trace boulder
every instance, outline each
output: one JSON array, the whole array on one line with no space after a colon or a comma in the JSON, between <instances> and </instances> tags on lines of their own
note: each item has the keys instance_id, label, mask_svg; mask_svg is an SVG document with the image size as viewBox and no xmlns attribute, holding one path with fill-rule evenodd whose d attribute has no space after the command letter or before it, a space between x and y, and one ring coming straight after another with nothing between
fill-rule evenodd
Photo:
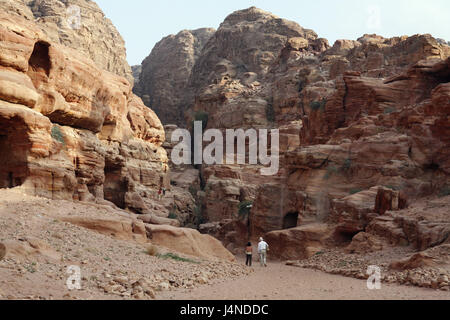
<instances>
[{"instance_id":1,"label":"boulder","mask_svg":"<svg viewBox=\"0 0 450 320\"><path fill-rule=\"evenodd\" d=\"M151 242L159 246L165 247L171 250L192 256L207 259L235 261L234 256L226 249L223 246L218 240L208 235L202 235L197 230L168 226L146 225L152 235Z\"/></svg>"},{"instance_id":2,"label":"boulder","mask_svg":"<svg viewBox=\"0 0 450 320\"><path fill-rule=\"evenodd\" d=\"M284 260L300 260L307 259L325 248L327 240L330 236L330 229L328 225L324 224L310 224L295 228L267 233L264 237L265 241L269 244L270 250L268 254L269 258L272 258Z\"/></svg>"},{"instance_id":3,"label":"boulder","mask_svg":"<svg viewBox=\"0 0 450 320\"><path fill-rule=\"evenodd\" d=\"M66 222L88 229L92 230L101 234L113 237L120 240L129 240L141 243L147 243L147 233L143 222L119 217L102 218L98 217L97 218L69 216L58 217L59 220Z\"/></svg>"},{"instance_id":4,"label":"boulder","mask_svg":"<svg viewBox=\"0 0 450 320\"><path fill-rule=\"evenodd\" d=\"M178 220L161 217L151 214L148 214L144 215L139 215L137 218L147 224L162 225L167 225L176 227L180 227L180 223Z\"/></svg>"},{"instance_id":5,"label":"boulder","mask_svg":"<svg viewBox=\"0 0 450 320\"><path fill-rule=\"evenodd\" d=\"M388 211L394 211L406 208L406 199L397 191L392 190L387 188L379 188L375 203L375 207L374 211L380 215L384 215Z\"/></svg>"},{"instance_id":6,"label":"boulder","mask_svg":"<svg viewBox=\"0 0 450 320\"><path fill-rule=\"evenodd\" d=\"M399 271L410 270L427 267L433 267L437 266L437 264L434 258L429 256L425 253L420 252L420 253L415 254L408 258L398 261L392 262L389 266L390 269Z\"/></svg>"},{"instance_id":7,"label":"boulder","mask_svg":"<svg viewBox=\"0 0 450 320\"><path fill-rule=\"evenodd\" d=\"M3 242L0 246L0 250L4 253L2 258L6 257L10 257L22 261L32 260L43 261L49 261L59 262L62 258L62 254L58 252L54 249L46 242L37 238L29 237L29 238L18 240L7 240Z\"/></svg>"},{"instance_id":8,"label":"boulder","mask_svg":"<svg viewBox=\"0 0 450 320\"><path fill-rule=\"evenodd\" d=\"M354 236L350 245L344 250L349 253L364 254L383 250L384 246L382 241L375 236L364 232L361 232Z\"/></svg>"}]
</instances>

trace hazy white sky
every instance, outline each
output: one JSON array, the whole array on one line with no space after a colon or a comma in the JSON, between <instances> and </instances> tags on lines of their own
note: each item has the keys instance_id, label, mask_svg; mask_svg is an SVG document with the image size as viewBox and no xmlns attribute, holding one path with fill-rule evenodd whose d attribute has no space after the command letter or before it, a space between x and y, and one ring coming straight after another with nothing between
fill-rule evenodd
<instances>
[{"instance_id":1,"label":"hazy white sky","mask_svg":"<svg viewBox=\"0 0 450 320\"><path fill-rule=\"evenodd\" d=\"M126 42L129 63L133 65L140 64L159 40L170 34L175 34L184 29L195 29L205 27L212 27L217 29L226 16L234 11L254 6L273 13L280 17L295 21L304 27L315 30L320 37L327 38L332 45L336 39L356 39L366 33L376 33L386 37L424 33L430 33L434 36L450 41L450 1L446 0L265 0L187 0L95 0L119 30Z\"/></svg>"}]
</instances>

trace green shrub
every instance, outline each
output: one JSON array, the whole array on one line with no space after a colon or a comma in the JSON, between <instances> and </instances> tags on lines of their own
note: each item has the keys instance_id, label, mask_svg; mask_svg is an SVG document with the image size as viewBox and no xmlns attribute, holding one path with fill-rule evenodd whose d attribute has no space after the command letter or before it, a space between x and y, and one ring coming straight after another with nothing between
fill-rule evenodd
<instances>
[{"instance_id":1,"label":"green shrub","mask_svg":"<svg viewBox=\"0 0 450 320\"><path fill-rule=\"evenodd\" d=\"M168 218L171 219L177 219L178 217L176 213L174 212L170 212Z\"/></svg>"},{"instance_id":2,"label":"green shrub","mask_svg":"<svg viewBox=\"0 0 450 320\"><path fill-rule=\"evenodd\" d=\"M399 191L402 189L399 187L390 185L386 185L383 187L387 187L385 188L391 189L395 191Z\"/></svg>"},{"instance_id":3,"label":"green shrub","mask_svg":"<svg viewBox=\"0 0 450 320\"><path fill-rule=\"evenodd\" d=\"M323 110L324 112L327 101L325 98L320 101L314 101L310 103L310 108L315 111L321 110L322 112Z\"/></svg>"},{"instance_id":4,"label":"green shrub","mask_svg":"<svg viewBox=\"0 0 450 320\"><path fill-rule=\"evenodd\" d=\"M203 129L207 129L206 128L208 124L209 119L209 115L207 112L203 111L198 111L194 113L194 121L201 121Z\"/></svg>"},{"instance_id":5,"label":"green shrub","mask_svg":"<svg viewBox=\"0 0 450 320\"><path fill-rule=\"evenodd\" d=\"M196 199L197 198L198 190L197 188L192 185L189 186L189 191L192 196Z\"/></svg>"},{"instance_id":6,"label":"green shrub","mask_svg":"<svg viewBox=\"0 0 450 320\"><path fill-rule=\"evenodd\" d=\"M57 141L65 145L65 141L64 136L59 127L60 126L54 126L52 127L51 134L52 138Z\"/></svg>"},{"instance_id":7,"label":"green shrub","mask_svg":"<svg viewBox=\"0 0 450 320\"><path fill-rule=\"evenodd\" d=\"M325 181L326 180L330 179L332 175L338 172L338 169L334 166L332 165L327 167L327 171L324 177Z\"/></svg>"},{"instance_id":8,"label":"green shrub","mask_svg":"<svg viewBox=\"0 0 450 320\"><path fill-rule=\"evenodd\" d=\"M344 163L341 168L341 170L346 171L347 171L351 168L352 164L352 160L349 158L347 158L344 162Z\"/></svg>"},{"instance_id":9,"label":"green shrub","mask_svg":"<svg viewBox=\"0 0 450 320\"><path fill-rule=\"evenodd\" d=\"M240 218L245 218L249 216L251 209L252 205L253 207L253 202L251 201L245 200L247 201L242 201L238 206L238 214Z\"/></svg>"},{"instance_id":10,"label":"green shrub","mask_svg":"<svg viewBox=\"0 0 450 320\"><path fill-rule=\"evenodd\" d=\"M444 189L443 187L439 193L439 197L445 197L450 195L450 186L445 186Z\"/></svg>"},{"instance_id":11,"label":"green shrub","mask_svg":"<svg viewBox=\"0 0 450 320\"><path fill-rule=\"evenodd\" d=\"M31 273L35 273L36 271L35 267L34 266L36 265L25 265L25 269L29 272Z\"/></svg>"},{"instance_id":12,"label":"green shrub","mask_svg":"<svg viewBox=\"0 0 450 320\"><path fill-rule=\"evenodd\" d=\"M275 111L272 104L267 104L266 109L266 117L269 122L275 122L276 118L275 115Z\"/></svg>"},{"instance_id":13,"label":"green shrub","mask_svg":"<svg viewBox=\"0 0 450 320\"><path fill-rule=\"evenodd\" d=\"M348 192L352 195L353 195L363 191L363 189L357 188L353 188L355 189L352 189Z\"/></svg>"},{"instance_id":14,"label":"green shrub","mask_svg":"<svg viewBox=\"0 0 450 320\"><path fill-rule=\"evenodd\" d=\"M201 205L196 205L194 209L194 215L195 213L197 227L198 227L202 224L206 222L206 221L203 215L203 209Z\"/></svg>"},{"instance_id":15,"label":"green shrub","mask_svg":"<svg viewBox=\"0 0 450 320\"><path fill-rule=\"evenodd\" d=\"M173 253L167 253L165 254L158 254L157 257L164 260L171 259L176 261L193 263L196 264L200 264L199 262L191 259L183 258Z\"/></svg>"},{"instance_id":16,"label":"green shrub","mask_svg":"<svg viewBox=\"0 0 450 320\"><path fill-rule=\"evenodd\" d=\"M389 114L393 113L397 111L396 108L392 107L386 107L384 110L384 114Z\"/></svg>"}]
</instances>

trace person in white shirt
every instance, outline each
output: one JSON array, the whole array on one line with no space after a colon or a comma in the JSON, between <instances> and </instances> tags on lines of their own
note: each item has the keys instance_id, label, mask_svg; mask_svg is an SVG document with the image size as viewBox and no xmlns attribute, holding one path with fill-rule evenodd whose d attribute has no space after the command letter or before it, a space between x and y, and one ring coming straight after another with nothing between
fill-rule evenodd
<instances>
[{"instance_id":1,"label":"person in white shirt","mask_svg":"<svg viewBox=\"0 0 450 320\"><path fill-rule=\"evenodd\" d=\"M262 237L258 240L260 241L258 245L258 252L260 256L260 260L261 266L267 267L267 252L269 248L269 245L265 242L263 238Z\"/></svg>"}]
</instances>

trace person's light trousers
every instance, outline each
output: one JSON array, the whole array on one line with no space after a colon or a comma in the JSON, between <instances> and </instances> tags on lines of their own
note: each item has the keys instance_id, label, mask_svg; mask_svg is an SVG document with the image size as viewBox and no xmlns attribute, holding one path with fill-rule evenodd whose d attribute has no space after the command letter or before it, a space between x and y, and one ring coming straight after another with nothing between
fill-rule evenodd
<instances>
[{"instance_id":1,"label":"person's light trousers","mask_svg":"<svg viewBox=\"0 0 450 320\"><path fill-rule=\"evenodd\" d=\"M266 266L267 264L267 250L266 252L265 250L260 252L260 260L261 266Z\"/></svg>"}]
</instances>

